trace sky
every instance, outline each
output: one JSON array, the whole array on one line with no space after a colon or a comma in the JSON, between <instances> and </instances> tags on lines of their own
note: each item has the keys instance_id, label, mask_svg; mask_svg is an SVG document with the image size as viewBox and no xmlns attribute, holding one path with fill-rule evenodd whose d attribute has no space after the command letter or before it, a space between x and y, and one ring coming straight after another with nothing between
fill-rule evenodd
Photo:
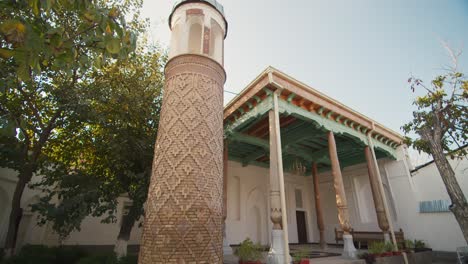
<instances>
[{"instance_id":1,"label":"sky","mask_svg":"<svg viewBox=\"0 0 468 264\"><path fill-rule=\"evenodd\" d=\"M337 100L355 110L402 134L400 127L411 119L411 114L414 108L412 101L415 96L410 90L407 81L410 76L417 77L428 83L437 75L444 73L443 67L450 65L450 60L442 42L446 42L453 49L466 51L459 59L460 69L468 75L468 0L288 0L218 0L224 7L229 25L228 35L225 41L225 67L228 78L224 89L237 94L270 65ZM151 37L164 47L169 45L170 35L167 19L174 4L174 0L144 0L143 15L151 20ZM236 95L225 92L225 104Z\"/></svg>"}]
</instances>

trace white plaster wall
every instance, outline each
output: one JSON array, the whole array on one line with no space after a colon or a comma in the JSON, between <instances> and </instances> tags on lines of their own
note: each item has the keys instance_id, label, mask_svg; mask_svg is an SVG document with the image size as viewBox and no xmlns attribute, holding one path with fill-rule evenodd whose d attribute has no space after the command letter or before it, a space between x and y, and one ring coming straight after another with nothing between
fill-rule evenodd
<instances>
[{"instance_id":1,"label":"white plaster wall","mask_svg":"<svg viewBox=\"0 0 468 264\"><path fill-rule=\"evenodd\" d=\"M23 218L19 225L16 248L20 248L26 244L38 243L41 242L45 232L45 227L39 227L37 224L37 214L31 212L29 205L39 200L40 191L31 189L27 187L25 188L21 201L21 208L23 208ZM0 248L4 247L8 226L11 209L11 203L18 178L17 177L17 172L13 170L4 168L0 168ZM32 180L34 182L38 181L40 177L34 176Z\"/></svg>"},{"instance_id":2,"label":"white plaster wall","mask_svg":"<svg viewBox=\"0 0 468 264\"><path fill-rule=\"evenodd\" d=\"M268 191L269 169L252 166L242 167L240 163L230 161L228 169L228 198L227 239L230 244L238 244L249 235L249 229L252 224L248 222L246 214L253 205L246 202L249 191L256 188L264 188L266 201L265 206L269 203ZM351 226L358 231L379 231L370 188L365 188L369 183L366 164L360 164L352 167L345 168L342 172L348 204ZM316 217L314 197L312 177L301 177L285 173L285 183L289 238L289 243L298 243L298 238L296 220L296 210L306 211L307 233L309 242L318 242L319 238ZM319 188L324 216L326 241L333 244L335 240L334 228L340 228L337 213L335 193L331 172L319 173ZM296 208L295 189L301 189L303 197L303 208ZM268 242L271 224L270 217L261 232L267 232L268 238L263 238L262 242ZM236 187L230 183L235 182L234 178L240 179L240 195L236 196ZM236 218L236 213L235 212L240 205L241 218ZM367 212L368 217L363 219L359 212ZM389 196L389 203L393 206L394 198ZM400 228L399 224L395 221L395 228ZM360 193L361 201L358 200L358 192ZM234 201L234 196L240 201Z\"/></svg>"},{"instance_id":3,"label":"white plaster wall","mask_svg":"<svg viewBox=\"0 0 468 264\"><path fill-rule=\"evenodd\" d=\"M261 212L265 212L261 219L261 238L260 242L263 244L269 244L271 240L271 228L272 228L269 211L269 169L253 166L242 167L240 163L229 161L228 166L228 179L227 218L226 222L227 226L226 232L227 238L229 244L238 244L248 237L252 237L253 230L250 213L253 207L261 207ZM299 209L304 211L306 215L308 238L310 242L314 241L314 233L316 228L315 219L315 213L312 209L313 197L311 191L313 187L311 180L305 177L300 177L288 174L285 174L285 182L287 209L288 225L288 231L290 243L296 243L298 240L296 222L296 212L295 189L301 189L303 196L303 208ZM260 192L261 196L254 202L248 197L254 192ZM240 182L240 190L235 186L238 181ZM240 208L240 216L236 211ZM237 190L240 195L236 194Z\"/></svg>"},{"instance_id":4,"label":"white plaster wall","mask_svg":"<svg viewBox=\"0 0 468 264\"><path fill-rule=\"evenodd\" d=\"M381 231L378 226L376 214L369 182L369 178L366 164L363 163L342 169L343 180L350 218L350 224L355 231ZM319 188L322 206L324 211L325 233L325 238L328 243L335 243L335 237L334 228L340 229L338 218L338 212L336 206L336 199L331 172L319 173ZM394 207L394 197L388 197L389 205ZM395 230L400 228L399 222L394 221ZM318 236L313 240L318 242ZM386 176L383 173L382 177ZM315 213L315 206L313 206Z\"/></svg>"},{"instance_id":5,"label":"white plaster wall","mask_svg":"<svg viewBox=\"0 0 468 264\"><path fill-rule=\"evenodd\" d=\"M403 161L397 161L388 163L387 169L391 172L392 177L390 179L399 199L398 206L402 220L408 231L407 237L411 239L418 239L423 240L435 250L442 251L455 251L457 247L466 246L461 230L455 218L451 212L431 213L419 213L419 201L444 200L450 200L439 173L434 163L415 172L411 177ZM461 160L451 160L450 163L455 172L458 182L466 196L468 192L468 161L465 159Z\"/></svg>"},{"instance_id":6,"label":"white plaster wall","mask_svg":"<svg viewBox=\"0 0 468 264\"><path fill-rule=\"evenodd\" d=\"M53 233L50 223L43 226L37 226L37 213L31 213L29 205L38 201L41 191L26 188L23 194L21 205L24 214L18 230L17 249L26 244L34 244L57 245L59 244L58 236ZM114 224L101 224L101 218L87 217L82 223L80 232L74 232L65 240L61 242L66 245L113 245L118 235L124 201L128 201L128 198L121 197L117 213L118 222ZM4 247L8 224L8 220L11 208L10 204L17 181L17 173L13 170L1 168L0 171L0 248ZM133 228L129 242L129 244L139 244L141 233L138 223ZM32 180L37 182L40 178L36 175Z\"/></svg>"},{"instance_id":7,"label":"white plaster wall","mask_svg":"<svg viewBox=\"0 0 468 264\"><path fill-rule=\"evenodd\" d=\"M390 205L395 229L403 228L406 238L424 240L436 250L451 251L464 243L459 227L451 213L419 214L418 208L420 200L448 199L445 189L434 165L421 169L412 178L405 159L395 160L379 160L383 180L388 186L390 197L387 197ZM252 166L243 167L239 163L229 161L228 166L228 195L227 238L229 244L237 244L254 233L261 244L269 244L270 240L271 222L269 218L269 169ZM342 172L348 204L351 225L355 230L366 231L379 231L370 190L366 165L360 164L355 166L344 168ZM306 212L308 242L318 242L318 237L312 177L300 177L286 173L285 177L288 223L290 243L297 242L295 189L302 189L303 207L298 209ZM98 218L89 217L83 222L81 231L74 233L62 243L70 245L78 244L85 245L113 245L118 234L120 223L112 224L102 224ZM319 173L319 187L324 215L326 241L330 243L334 243L334 227L339 228L333 182L330 172ZM0 168L0 246L3 246L5 237L11 199L16 181L16 172ZM50 245L57 244L57 237L51 233L51 226L37 227L32 214L28 223L22 225L29 231L22 235L22 243L42 243ZM468 192L467 169L467 161L451 161L464 192ZM27 189L23 196L22 207L27 208L26 204L34 200L39 195L38 191ZM135 224L129 244L138 244L141 234L141 229ZM248 216L253 208L257 208L259 213L258 220ZM117 215L120 222L124 198L122 198ZM251 223L257 223L253 227Z\"/></svg>"}]
</instances>

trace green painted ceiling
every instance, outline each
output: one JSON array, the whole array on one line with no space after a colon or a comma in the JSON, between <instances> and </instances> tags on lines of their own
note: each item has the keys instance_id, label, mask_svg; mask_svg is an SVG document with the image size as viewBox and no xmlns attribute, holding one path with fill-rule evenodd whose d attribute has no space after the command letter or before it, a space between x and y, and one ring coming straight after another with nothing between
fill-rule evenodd
<instances>
[{"instance_id":1,"label":"green painted ceiling","mask_svg":"<svg viewBox=\"0 0 468 264\"><path fill-rule=\"evenodd\" d=\"M281 124L281 135L283 162L284 171L291 171L295 162L305 166L306 169L305 176L311 175L311 170L312 162L317 162L319 171L327 171L331 169L328 152L327 134L327 130L322 126L313 120L302 119L290 114L280 114ZM263 111L258 115L252 118L248 119L236 126L234 130L228 130L227 137L229 141L228 151L230 160L241 162L244 166L251 165L265 167L269 168L268 112ZM335 137L340 164L342 168L365 162L364 150L365 144L359 139L345 133L335 133ZM376 154L377 158L390 157L392 156L376 147Z\"/></svg>"}]
</instances>

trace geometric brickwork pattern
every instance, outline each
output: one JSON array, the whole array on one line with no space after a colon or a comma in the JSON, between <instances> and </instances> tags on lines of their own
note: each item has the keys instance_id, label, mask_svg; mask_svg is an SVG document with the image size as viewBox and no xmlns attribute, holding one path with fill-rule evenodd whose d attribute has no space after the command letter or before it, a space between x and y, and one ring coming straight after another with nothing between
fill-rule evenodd
<instances>
[{"instance_id":1,"label":"geometric brickwork pattern","mask_svg":"<svg viewBox=\"0 0 468 264\"><path fill-rule=\"evenodd\" d=\"M223 87L226 77L223 67L211 59L198 55L181 55L170 60L166 67L166 82L152 173L145 213L144 225L139 258L139 264L222 263L223 195Z\"/></svg>"}]
</instances>

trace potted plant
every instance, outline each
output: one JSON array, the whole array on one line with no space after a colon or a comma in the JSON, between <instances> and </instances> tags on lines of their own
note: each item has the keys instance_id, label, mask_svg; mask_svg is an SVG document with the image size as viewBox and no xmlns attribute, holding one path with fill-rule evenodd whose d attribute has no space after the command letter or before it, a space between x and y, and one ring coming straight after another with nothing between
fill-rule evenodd
<instances>
[{"instance_id":1,"label":"potted plant","mask_svg":"<svg viewBox=\"0 0 468 264\"><path fill-rule=\"evenodd\" d=\"M246 238L240 245L235 252L235 254L239 259L239 264L261 264L260 259L261 261L262 255L262 249L261 245L257 244L255 244L249 239L251 238Z\"/></svg>"},{"instance_id":2,"label":"potted plant","mask_svg":"<svg viewBox=\"0 0 468 264\"><path fill-rule=\"evenodd\" d=\"M293 263L296 264L310 264L309 258L309 253L307 249L302 248L293 254Z\"/></svg>"},{"instance_id":3,"label":"potted plant","mask_svg":"<svg viewBox=\"0 0 468 264\"><path fill-rule=\"evenodd\" d=\"M393 254L394 249L394 245L390 242L385 242L383 246L383 251L382 256L386 257L387 256L392 256Z\"/></svg>"},{"instance_id":4,"label":"potted plant","mask_svg":"<svg viewBox=\"0 0 468 264\"><path fill-rule=\"evenodd\" d=\"M405 240L404 243L405 250L407 253L411 253L414 252L414 244L413 240Z\"/></svg>"},{"instance_id":5,"label":"potted plant","mask_svg":"<svg viewBox=\"0 0 468 264\"><path fill-rule=\"evenodd\" d=\"M363 253L358 256L359 259L364 259L366 263L367 264L373 264L375 262L376 258L377 257L373 254L367 253Z\"/></svg>"},{"instance_id":6,"label":"potted plant","mask_svg":"<svg viewBox=\"0 0 468 264\"><path fill-rule=\"evenodd\" d=\"M432 249L427 247L426 243L424 241L420 240L415 240L414 243L414 250L415 252L419 252L432 251Z\"/></svg>"},{"instance_id":7,"label":"potted plant","mask_svg":"<svg viewBox=\"0 0 468 264\"><path fill-rule=\"evenodd\" d=\"M384 253L385 243L383 242L373 242L375 243L371 243L368 248L369 254L371 254L375 257L379 257L380 256Z\"/></svg>"}]
</instances>

